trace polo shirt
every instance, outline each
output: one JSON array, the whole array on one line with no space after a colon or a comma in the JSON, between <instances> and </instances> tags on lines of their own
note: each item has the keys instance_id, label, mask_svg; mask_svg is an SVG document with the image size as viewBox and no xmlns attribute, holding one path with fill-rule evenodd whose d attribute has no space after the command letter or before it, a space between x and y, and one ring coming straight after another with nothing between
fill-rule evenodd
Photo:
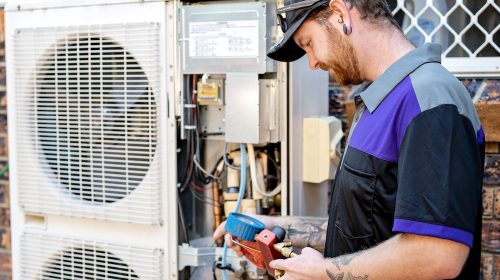
<instances>
[{"instance_id":1,"label":"polo shirt","mask_svg":"<svg viewBox=\"0 0 500 280\"><path fill-rule=\"evenodd\" d=\"M329 219L325 250L325 257L334 257L373 247L398 233L409 233L446 239L461 243L471 248L468 259L458 279L479 279L482 203L482 185L484 154L484 133L471 99L463 84L441 65L441 46L437 44L426 44L415 49L397 61L355 98L356 112L346 148L333 183L333 192L329 209Z\"/></svg>"}]
</instances>

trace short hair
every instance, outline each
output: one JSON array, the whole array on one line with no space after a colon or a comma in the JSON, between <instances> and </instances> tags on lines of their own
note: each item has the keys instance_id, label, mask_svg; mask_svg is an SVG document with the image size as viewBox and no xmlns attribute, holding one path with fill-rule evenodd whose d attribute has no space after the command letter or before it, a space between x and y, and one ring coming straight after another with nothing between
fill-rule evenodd
<instances>
[{"instance_id":1,"label":"short hair","mask_svg":"<svg viewBox=\"0 0 500 280\"><path fill-rule=\"evenodd\" d=\"M366 20L376 25L383 26L388 23L400 29L399 25L392 15L389 5L386 0L342 0L352 7L356 7L360 13L361 19ZM323 23L330 17L333 12L327 6L326 8L317 10L311 14L311 18L318 21L318 22Z\"/></svg>"}]
</instances>

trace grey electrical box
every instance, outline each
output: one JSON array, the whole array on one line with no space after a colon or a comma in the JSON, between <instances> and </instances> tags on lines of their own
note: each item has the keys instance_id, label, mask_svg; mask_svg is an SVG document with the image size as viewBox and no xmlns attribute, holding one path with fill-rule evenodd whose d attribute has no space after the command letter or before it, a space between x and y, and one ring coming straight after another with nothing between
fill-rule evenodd
<instances>
[{"instance_id":1,"label":"grey electrical box","mask_svg":"<svg viewBox=\"0 0 500 280\"><path fill-rule=\"evenodd\" d=\"M265 79L259 79L257 74L239 73L228 73L226 77L226 97L225 120L225 141L235 143L249 143L256 144L279 141L279 125L280 121L279 96L276 89L275 80Z\"/></svg>"},{"instance_id":2,"label":"grey electrical box","mask_svg":"<svg viewBox=\"0 0 500 280\"><path fill-rule=\"evenodd\" d=\"M209 73L225 73L229 72L236 73L240 72L253 73L276 72L276 62L266 57L266 53L272 44L272 34L276 27L275 12L275 4L263 2L250 2L248 3L231 3L187 6L182 8L182 36L180 40L182 45L182 65L184 74Z\"/></svg>"}]
</instances>

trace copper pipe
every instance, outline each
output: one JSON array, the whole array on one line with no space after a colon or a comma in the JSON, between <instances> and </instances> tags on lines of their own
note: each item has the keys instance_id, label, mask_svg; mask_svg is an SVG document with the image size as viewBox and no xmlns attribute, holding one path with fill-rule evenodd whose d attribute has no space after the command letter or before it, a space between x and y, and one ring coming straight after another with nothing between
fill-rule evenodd
<instances>
[{"instance_id":1,"label":"copper pipe","mask_svg":"<svg viewBox=\"0 0 500 280\"><path fill-rule=\"evenodd\" d=\"M222 215L220 199L220 195L219 182L217 181L213 181L212 186L213 201L214 207L213 206L214 222L214 231L222 222ZM215 177L219 177L221 173L217 170L215 173Z\"/></svg>"}]
</instances>

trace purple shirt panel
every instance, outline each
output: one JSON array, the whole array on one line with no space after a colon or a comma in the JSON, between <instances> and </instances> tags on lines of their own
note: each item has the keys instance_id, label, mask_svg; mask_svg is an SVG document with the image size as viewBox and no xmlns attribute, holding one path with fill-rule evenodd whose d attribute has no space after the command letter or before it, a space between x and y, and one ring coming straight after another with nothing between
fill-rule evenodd
<instances>
[{"instance_id":1,"label":"purple shirt panel","mask_svg":"<svg viewBox=\"0 0 500 280\"><path fill-rule=\"evenodd\" d=\"M413 234L430 236L444 239L451 240L464 244L470 248L472 248L473 244L473 234L467 231L445 226L434 224L419 222L403 219L399 219L395 218L393 226L393 232L409 233Z\"/></svg>"},{"instance_id":2,"label":"purple shirt panel","mask_svg":"<svg viewBox=\"0 0 500 280\"><path fill-rule=\"evenodd\" d=\"M415 116L421 112L414 90L412 86L410 77L407 77L397 85L386 97L374 111L370 113L368 109L365 109L360 120L352 134L349 145L352 147L378 158L394 163L398 161L399 149L403 139L406 129Z\"/></svg>"}]
</instances>

